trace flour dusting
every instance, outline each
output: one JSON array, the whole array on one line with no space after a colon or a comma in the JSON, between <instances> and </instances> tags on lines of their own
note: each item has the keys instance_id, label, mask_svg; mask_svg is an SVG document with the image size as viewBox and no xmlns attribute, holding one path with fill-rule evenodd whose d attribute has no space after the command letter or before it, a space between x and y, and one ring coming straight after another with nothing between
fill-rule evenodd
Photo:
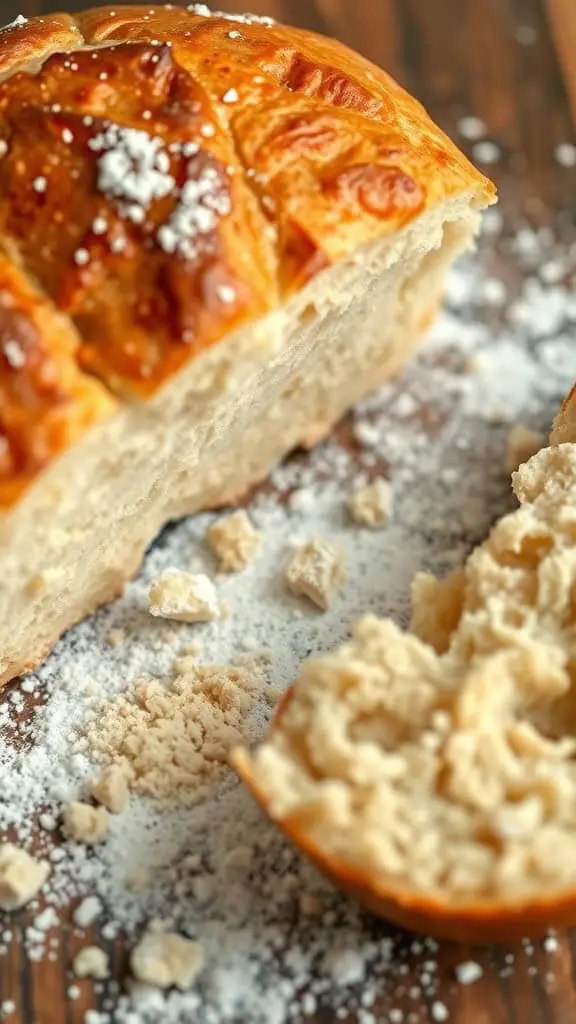
<instances>
[{"instance_id":1,"label":"flour dusting","mask_svg":"<svg viewBox=\"0 0 576 1024\"><path fill-rule=\"evenodd\" d=\"M505 464L507 440L515 424L544 433L576 373L574 353L576 249L525 227L512 239L500 238L498 271L492 257L501 226L497 210L487 215L480 255L463 260L450 277L446 308L434 325L418 359L398 378L361 403L325 444L280 466L246 509L260 540L242 573L223 573L205 538L216 517L204 514L168 527L150 551L141 573L119 600L70 632L36 674L5 690L0 708L0 826L9 839L51 865L42 897L31 902L21 918L25 949L33 961L54 950L47 933L72 902L76 934L93 924L90 943L102 946L122 934L131 950L152 925L202 945L204 961L190 990L164 992L120 976L100 980L99 1009L86 1013L86 1024L233 1024L285 1024L330 1006L342 1020L352 1012L361 1024L407 1024L425 999L435 1020L450 1020L457 985L433 938L411 938L368 917L333 890L267 822L224 762L228 731L256 740L265 732L276 699L297 674L302 659L343 642L353 619L367 610L407 624L410 580L418 569L443 574L455 567L513 501ZM62 813L72 801L89 801L93 781L136 729L143 778L149 767L145 730L152 724L154 742L162 743L162 721L172 721L172 769L181 744L193 743L202 762L203 736L179 715L190 694L171 690L175 660L192 658L198 678L205 678L206 667L259 664L258 685L246 701L246 720L222 723L215 759L219 770L203 772L201 785L177 772L185 796L176 803L166 800L166 779L156 773L134 790L125 811L109 815L107 840L94 848L62 838ZM150 585L163 572L174 567L215 579L226 614L215 621L183 623L151 618L147 610ZM346 580L325 612L286 589L285 570L296 549L323 537L345 553ZM393 487L394 513L382 529L362 529L350 519L349 496L379 479ZM111 736L105 707L125 708L127 733ZM12 939L13 919L4 915L1 953ZM506 954L500 973L513 971L513 954ZM543 951L553 957L555 937L549 936Z\"/></svg>"}]
</instances>

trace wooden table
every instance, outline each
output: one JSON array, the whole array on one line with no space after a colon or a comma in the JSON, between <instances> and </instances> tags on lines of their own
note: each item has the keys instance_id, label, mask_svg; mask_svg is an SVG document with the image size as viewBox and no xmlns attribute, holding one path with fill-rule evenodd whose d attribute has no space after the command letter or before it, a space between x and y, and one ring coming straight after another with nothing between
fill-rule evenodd
<instances>
[{"instance_id":1,"label":"wooden table","mask_svg":"<svg viewBox=\"0 0 576 1024\"><path fill-rule=\"evenodd\" d=\"M508 222L525 215L540 225L574 213L576 171L561 167L554 157L555 146L574 137L568 99L554 44L551 12L576 6L576 0L246 0L242 2L219 0L218 7L239 11L249 6L253 11L336 36L378 62L415 93L445 129L454 135L458 118L473 113L488 124L490 137L502 147L503 159L491 169L500 189L501 208ZM531 961L522 947L517 950L515 971L502 979L503 951L495 950L472 954L484 966L483 980L461 991L457 1001L445 990L452 1024L569 1024L576 1021L576 946L573 935L560 935L560 950L551 961L539 950ZM8 1019L15 1024L81 1024L90 1005L90 992L72 1003L65 996L71 978L67 970L76 950L73 942L63 941L57 962L28 963L21 954L16 924L15 939L0 972L0 1003L20 992L18 1012ZM10 20L20 13L31 16L52 8L52 0L1 0L0 21ZM470 951L445 945L439 959L448 966L468 956ZM122 948L116 947L113 962L114 975L122 979L124 964ZM432 1024L431 1009L413 1004L419 1024ZM82 3L60 1L60 6L73 10ZM321 1014L322 1024L337 1020L332 1014ZM556 30L556 42L564 36Z\"/></svg>"}]
</instances>

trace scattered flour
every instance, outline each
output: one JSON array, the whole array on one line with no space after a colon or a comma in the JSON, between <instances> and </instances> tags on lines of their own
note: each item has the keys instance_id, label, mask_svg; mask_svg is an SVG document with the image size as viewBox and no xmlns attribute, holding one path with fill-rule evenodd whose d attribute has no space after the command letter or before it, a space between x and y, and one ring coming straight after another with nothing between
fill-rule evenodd
<instances>
[{"instance_id":1,"label":"scattered flour","mask_svg":"<svg viewBox=\"0 0 576 1024\"><path fill-rule=\"evenodd\" d=\"M470 547L484 537L493 520L512 506L509 478L504 464L508 433L516 422L546 433L560 399L572 384L576 299L570 287L576 269L576 249L571 238L558 243L546 232L524 228L512 238L499 237L503 218L497 209L486 215L480 257L465 259L450 277L447 306L431 330L420 357L397 378L360 404L331 440L279 467L247 507L250 523L262 539L258 556L244 573L226 575L218 589L232 614L217 621L175 624L147 615L147 596L151 583L170 567L210 575L214 561L203 539L218 517L203 514L168 528L149 552L142 571L120 600L70 631L36 675L6 689L0 707L0 827L16 845L50 866L40 905L31 902L22 941L30 960L54 954L60 934L41 927L72 907L75 929L96 928L105 940L123 936L130 951L158 918L165 932L202 945L205 965L189 990L161 990L137 979L127 988L121 972L104 981L100 1009L87 1012L84 1024L181 1024L194 1019L210 1024L284 1024L327 1007L372 1024L375 994L386 998L383 1020L398 1024L421 1018L423 997L434 1021L449 1021L456 1011L437 964L438 944L431 938L408 939L393 928L375 924L317 875L266 821L225 763L229 736L240 730L249 741L264 733L275 696L292 681L303 658L343 642L353 619L366 610L408 624L411 580L418 569L442 575L462 563ZM347 551L348 577L339 599L321 616L307 613L286 591L282 572L288 550L321 535ZM121 815L109 815L106 840L95 846L60 841L56 827L64 806L85 799L95 778L124 759L133 796ZM360 530L349 522L345 499L377 476L392 482L395 514L384 530ZM217 740L207 745L201 718L207 711L218 724ZM513 953L506 954L499 972L504 978L516 970ZM236 682L218 668L235 665ZM550 935L544 948L551 954L558 940ZM494 246L506 276L495 271ZM18 1002L19 992L8 991L4 1000ZM565 164L572 159L568 148L559 154ZM465 372L471 358L476 372Z\"/></svg>"},{"instance_id":2,"label":"scattered flour","mask_svg":"<svg viewBox=\"0 0 576 1024\"><path fill-rule=\"evenodd\" d=\"M456 966L455 971L456 977L460 984L467 985L472 984L479 980L483 975L483 970L480 964L474 961L466 961Z\"/></svg>"}]
</instances>

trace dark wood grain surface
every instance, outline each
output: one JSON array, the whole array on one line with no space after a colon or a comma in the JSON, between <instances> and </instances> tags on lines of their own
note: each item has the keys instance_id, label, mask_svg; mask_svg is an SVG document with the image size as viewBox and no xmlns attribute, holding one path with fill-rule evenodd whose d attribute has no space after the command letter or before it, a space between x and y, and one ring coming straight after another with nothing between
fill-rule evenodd
<instances>
[{"instance_id":1,"label":"dark wood grain surface","mask_svg":"<svg viewBox=\"0 0 576 1024\"><path fill-rule=\"evenodd\" d=\"M422 100L439 123L453 136L458 118L465 114L477 114L489 127L490 137L502 148L503 158L490 170L499 185L502 211L510 223L526 215L541 225L576 215L576 170L563 168L554 159L555 146L574 137L567 91L556 49L562 54L565 31L551 25L552 12L559 6L576 16L576 0L555 3L550 0L245 0L245 4L219 0L218 6L235 11L246 9L337 36L385 67ZM451 1024L576 1024L576 935L560 935L560 950L552 959L539 947L473 952L485 970L481 981L455 993L450 967L471 951L446 945L439 956L445 982L437 997L449 1004ZM19 937L27 922L25 913L13 922L13 938L0 965L0 1001L17 999L17 1011L6 1019L17 1024L83 1024L86 1010L96 1005L89 985L81 983L79 999L66 998L71 981L69 966L76 950L64 926L62 946L55 961L26 962ZM0 0L0 23L22 13L30 17L55 6L47 0ZM418 1024L433 1024L431 1005L412 1003L409 1010ZM123 948L109 945L115 977L122 978L124 963ZM514 972L501 971L506 953L515 952ZM56 0L56 5L71 10L83 4ZM331 1013L321 1015L322 1024L337 1020ZM382 1020L387 1022L389 1006L382 1005Z\"/></svg>"}]
</instances>

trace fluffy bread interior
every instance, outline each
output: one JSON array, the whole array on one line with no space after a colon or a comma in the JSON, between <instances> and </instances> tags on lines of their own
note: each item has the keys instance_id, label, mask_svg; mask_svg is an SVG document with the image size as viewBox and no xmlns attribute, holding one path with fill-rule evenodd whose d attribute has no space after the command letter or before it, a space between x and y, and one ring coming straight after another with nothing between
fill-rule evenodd
<instances>
[{"instance_id":1,"label":"fluffy bread interior","mask_svg":"<svg viewBox=\"0 0 576 1024\"><path fill-rule=\"evenodd\" d=\"M573 620L576 583L576 444L565 443L536 453L512 478L521 507L498 522L487 540L470 555L464 568L439 583L424 574L415 579L413 632L403 633L393 622L367 617L356 624L351 641L338 651L307 662L266 743L251 757L240 751L236 764L271 814L305 849L316 851L316 861L332 865L332 876L363 878L364 891L385 899L396 891L398 906L434 905L435 915L462 913L482 928L492 919L492 938L500 936L508 914L526 923L535 907L541 928L575 914L576 864L576 631Z\"/></svg>"},{"instance_id":2,"label":"fluffy bread interior","mask_svg":"<svg viewBox=\"0 0 576 1024\"><path fill-rule=\"evenodd\" d=\"M167 521L235 500L295 446L314 443L354 403L406 362L440 302L445 271L458 253L470 245L479 220L476 195L462 194L426 213L391 239L375 243L317 276L283 307L202 353L147 402L125 405L112 419L96 427L43 474L16 507L0 519L0 547L4 572L0 592L0 682L36 666L66 629L118 593L138 567L148 544Z\"/></svg>"}]
</instances>

